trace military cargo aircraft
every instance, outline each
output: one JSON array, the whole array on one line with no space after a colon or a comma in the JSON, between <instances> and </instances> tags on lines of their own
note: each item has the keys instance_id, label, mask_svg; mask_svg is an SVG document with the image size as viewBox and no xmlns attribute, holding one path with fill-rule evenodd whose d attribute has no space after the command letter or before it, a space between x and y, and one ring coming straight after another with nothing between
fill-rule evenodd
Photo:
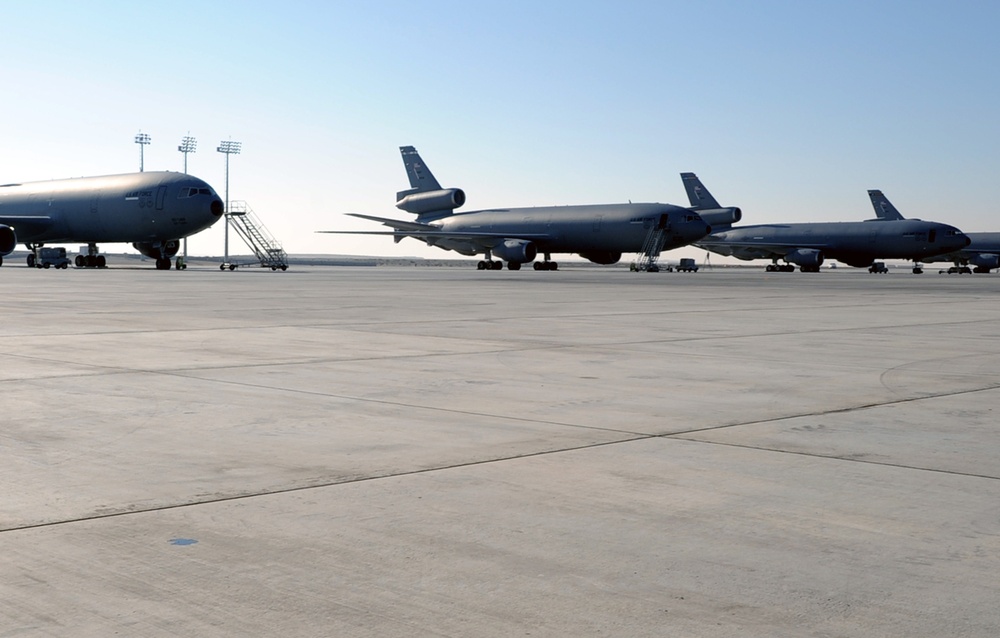
<instances>
[{"instance_id":1,"label":"military cargo aircraft","mask_svg":"<svg viewBox=\"0 0 1000 638\"><path fill-rule=\"evenodd\" d=\"M925 263L946 262L953 262L953 267L948 271L960 274L983 273L988 273L993 269L1000 267L1000 232L969 232L965 235L971 240L968 246L956 251L924 259ZM880 190L868 190L869 196L878 218L886 220L899 220L904 219L897 209L893 206Z\"/></svg>"},{"instance_id":2,"label":"military cargo aircraft","mask_svg":"<svg viewBox=\"0 0 1000 638\"><path fill-rule=\"evenodd\" d=\"M179 240L208 228L224 215L223 201L206 182L190 175L170 172L141 172L128 174L0 185L0 260L11 253L18 243L24 243L31 252L27 257L28 266L41 266L37 251L47 243L80 243L88 245L88 254L76 256L76 267L104 267L107 259L98 252L98 243L130 242L142 255L155 259L157 270L170 270L172 257L178 252Z\"/></svg>"},{"instance_id":3,"label":"military cargo aircraft","mask_svg":"<svg viewBox=\"0 0 1000 638\"><path fill-rule=\"evenodd\" d=\"M854 267L868 268L877 259L899 259L912 260L915 275L923 272L919 262L966 248L970 239L958 229L948 224L901 218L849 222L809 222L736 226L713 223L714 230L711 234L695 242L697 246L718 254L745 260L772 259L766 270L770 272L791 272L797 264L802 272L818 272L825 260L833 259ZM693 212L704 208L718 209L719 205L693 173L682 174Z\"/></svg>"},{"instance_id":4,"label":"military cargo aircraft","mask_svg":"<svg viewBox=\"0 0 1000 638\"><path fill-rule=\"evenodd\" d=\"M347 214L389 226L393 231L317 231L344 234L382 234L392 236L397 242L409 236L430 245L469 256L482 254L485 258L476 264L479 270L501 270L505 260L509 270L519 270L523 264L534 262L534 270L556 270L558 265L550 256L557 253L575 253L597 264L613 264L619 261L623 253L640 252L652 229L662 231L661 251L688 245L709 233L710 227L697 212L669 204L652 203L554 206L523 208L497 208L455 213L467 200L464 191L457 188L442 188L413 146L402 146L400 150L411 188L397 193L397 208L417 216L413 222L355 213ZM543 261L534 261L538 255L543 255Z\"/></svg>"}]
</instances>

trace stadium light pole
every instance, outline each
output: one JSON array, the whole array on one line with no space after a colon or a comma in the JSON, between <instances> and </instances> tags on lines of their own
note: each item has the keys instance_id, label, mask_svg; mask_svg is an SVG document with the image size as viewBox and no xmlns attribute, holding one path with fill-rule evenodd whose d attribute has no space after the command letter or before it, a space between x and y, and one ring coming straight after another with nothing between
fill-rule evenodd
<instances>
[{"instance_id":1,"label":"stadium light pole","mask_svg":"<svg viewBox=\"0 0 1000 638\"><path fill-rule=\"evenodd\" d=\"M229 260L228 243L230 216L229 181L229 161L230 155L239 154L241 149L241 142L235 142L230 140L220 142L216 150L226 155L226 167L225 188L226 192L225 223L224 263L228 264Z\"/></svg>"},{"instance_id":2,"label":"stadium light pole","mask_svg":"<svg viewBox=\"0 0 1000 638\"><path fill-rule=\"evenodd\" d=\"M151 137L147 134L142 133L140 129L140 131L135 137L135 143L140 144L140 172L144 172L144 146L151 143Z\"/></svg>"},{"instance_id":3,"label":"stadium light pole","mask_svg":"<svg viewBox=\"0 0 1000 638\"><path fill-rule=\"evenodd\" d=\"M189 135L182 138L182 143L178 146L178 150L183 154L184 160L184 174L187 174L187 155L196 151L197 142L195 138ZM183 256L186 263L188 255L187 238L186 235L183 239Z\"/></svg>"},{"instance_id":4,"label":"stadium light pole","mask_svg":"<svg viewBox=\"0 0 1000 638\"><path fill-rule=\"evenodd\" d=\"M190 136L186 136L182 138L182 143L178 146L178 150L184 155L184 168L183 172L187 175L187 155L196 151L197 142L195 138Z\"/></svg>"}]
</instances>

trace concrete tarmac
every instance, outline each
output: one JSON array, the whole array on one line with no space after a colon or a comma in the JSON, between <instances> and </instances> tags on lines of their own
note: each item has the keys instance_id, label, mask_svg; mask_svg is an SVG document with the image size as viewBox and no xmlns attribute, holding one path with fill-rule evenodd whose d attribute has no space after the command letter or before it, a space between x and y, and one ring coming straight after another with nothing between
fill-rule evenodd
<instances>
[{"instance_id":1,"label":"concrete tarmac","mask_svg":"<svg viewBox=\"0 0 1000 638\"><path fill-rule=\"evenodd\" d=\"M869 274L848 268L812 274L723 269L689 274L579 268L553 272L481 272L457 268L303 268L222 272L213 266L161 273L149 267L57 271L2 267L0 482L0 637L431 636L998 636L1000 626L1000 275Z\"/></svg>"}]
</instances>

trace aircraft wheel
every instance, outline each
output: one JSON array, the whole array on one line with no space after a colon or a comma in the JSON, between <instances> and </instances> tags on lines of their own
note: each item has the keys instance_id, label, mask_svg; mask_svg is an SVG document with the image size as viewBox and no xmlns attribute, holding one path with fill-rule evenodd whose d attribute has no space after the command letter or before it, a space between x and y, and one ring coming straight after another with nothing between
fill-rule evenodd
<instances>
[{"instance_id":1,"label":"aircraft wheel","mask_svg":"<svg viewBox=\"0 0 1000 638\"><path fill-rule=\"evenodd\" d=\"M501 261L494 261L491 266L492 270L502 270L503 268L503 262Z\"/></svg>"},{"instance_id":2,"label":"aircraft wheel","mask_svg":"<svg viewBox=\"0 0 1000 638\"><path fill-rule=\"evenodd\" d=\"M27 257L27 266L30 268L35 266L35 255L30 253Z\"/></svg>"},{"instance_id":3,"label":"aircraft wheel","mask_svg":"<svg viewBox=\"0 0 1000 638\"><path fill-rule=\"evenodd\" d=\"M282 265L281 268L282 271L287 271L288 266L286 265Z\"/></svg>"},{"instance_id":4,"label":"aircraft wheel","mask_svg":"<svg viewBox=\"0 0 1000 638\"><path fill-rule=\"evenodd\" d=\"M47 262L43 264L43 268L45 269L49 269L50 267L50 263Z\"/></svg>"},{"instance_id":5,"label":"aircraft wheel","mask_svg":"<svg viewBox=\"0 0 1000 638\"><path fill-rule=\"evenodd\" d=\"M236 264L230 264L228 267L230 271L234 271L236 268L237 267Z\"/></svg>"},{"instance_id":6,"label":"aircraft wheel","mask_svg":"<svg viewBox=\"0 0 1000 638\"><path fill-rule=\"evenodd\" d=\"M533 265L533 269L536 271L540 271L544 269L543 264L542 262L535 262Z\"/></svg>"},{"instance_id":7,"label":"aircraft wheel","mask_svg":"<svg viewBox=\"0 0 1000 638\"><path fill-rule=\"evenodd\" d=\"M557 271L558 269L558 263L553 261L549 263L549 269L553 271Z\"/></svg>"},{"instance_id":8,"label":"aircraft wheel","mask_svg":"<svg viewBox=\"0 0 1000 638\"><path fill-rule=\"evenodd\" d=\"M516 271L521 269L522 265L520 262L508 262L508 270L512 270Z\"/></svg>"},{"instance_id":9,"label":"aircraft wheel","mask_svg":"<svg viewBox=\"0 0 1000 638\"><path fill-rule=\"evenodd\" d=\"M95 261L96 267L101 268L106 268L106 257L103 255L97 255Z\"/></svg>"},{"instance_id":10,"label":"aircraft wheel","mask_svg":"<svg viewBox=\"0 0 1000 638\"><path fill-rule=\"evenodd\" d=\"M477 270L485 270L486 268L486 262L481 260L477 263Z\"/></svg>"}]
</instances>

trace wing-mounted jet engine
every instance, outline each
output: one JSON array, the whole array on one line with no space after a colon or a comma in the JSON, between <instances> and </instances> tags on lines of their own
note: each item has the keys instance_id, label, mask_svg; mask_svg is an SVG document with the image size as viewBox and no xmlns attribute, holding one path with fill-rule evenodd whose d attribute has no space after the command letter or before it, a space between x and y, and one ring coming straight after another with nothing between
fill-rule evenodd
<instances>
[{"instance_id":1,"label":"wing-mounted jet engine","mask_svg":"<svg viewBox=\"0 0 1000 638\"><path fill-rule=\"evenodd\" d=\"M802 272L818 272L824 261L824 256L821 250L810 248L800 248L791 251L784 256L784 260L790 263L800 266Z\"/></svg>"},{"instance_id":2,"label":"wing-mounted jet engine","mask_svg":"<svg viewBox=\"0 0 1000 638\"><path fill-rule=\"evenodd\" d=\"M12 227L5 225L0 225L0 264L2 264L3 257L8 255L16 248L17 242L16 233Z\"/></svg>"}]
</instances>

